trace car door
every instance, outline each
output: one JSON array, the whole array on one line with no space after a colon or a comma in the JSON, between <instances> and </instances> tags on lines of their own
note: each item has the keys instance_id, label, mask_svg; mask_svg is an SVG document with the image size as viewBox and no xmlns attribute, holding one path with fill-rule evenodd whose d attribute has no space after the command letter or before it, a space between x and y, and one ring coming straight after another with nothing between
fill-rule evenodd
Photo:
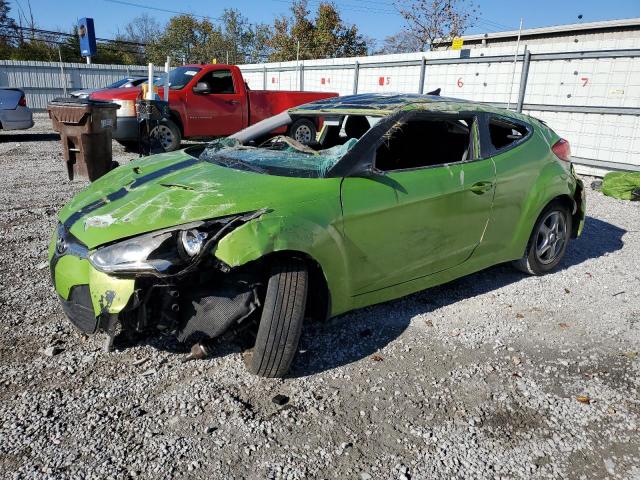
<instances>
[{"instance_id":1,"label":"car door","mask_svg":"<svg viewBox=\"0 0 640 480\"><path fill-rule=\"evenodd\" d=\"M239 87L236 83L230 69L222 67L208 70L199 77L191 84L187 97L187 107L186 111L189 118L190 128L189 136L223 136L235 133L243 128L245 121L243 117L243 96ZM207 83L210 88L210 93L195 93L192 88L199 82Z\"/></svg>"},{"instance_id":2,"label":"car door","mask_svg":"<svg viewBox=\"0 0 640 480\"><path fill-rule=\"evenodd\" d=\"M376 149L375 165L384 172L367 178L348 177L342 182L343 226L353 295L363 294L423 277L459 265L469 258L480 242L490 217L494 191L495 171L493 160L480 157L477 121L474 116L434 118L431 114L423 124L421 114L413 114L400 122L395 122L392 128L404 132L400 138L390 130L383 136ZM455 122L466 123L468 129L466 151L461 136L452 141L455 145L447 145L448 137L430 123L440 120L455 128ZM398 148L402 150L399 161L388 151Z\"/></svg>"}]
</instances>

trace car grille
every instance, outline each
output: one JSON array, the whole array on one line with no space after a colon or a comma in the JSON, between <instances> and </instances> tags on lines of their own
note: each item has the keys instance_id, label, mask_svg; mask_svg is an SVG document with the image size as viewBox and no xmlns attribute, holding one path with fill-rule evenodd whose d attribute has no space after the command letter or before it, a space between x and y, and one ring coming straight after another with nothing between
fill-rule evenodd
<instances>
[{"instance_id":1,"label":"car grille","mask_svg":"<svg viewBox=\"0 0 640 480\"><path fill-rule=\"evenodd\" d=\"M61 304L64 312L71 322L81 331L88 334L92 334L96 332L98 325L98 320L94 314L93 307L90 294L89 285L75 285L71 290L68 301L60 297Z\"/></svg>"}]
</instances>

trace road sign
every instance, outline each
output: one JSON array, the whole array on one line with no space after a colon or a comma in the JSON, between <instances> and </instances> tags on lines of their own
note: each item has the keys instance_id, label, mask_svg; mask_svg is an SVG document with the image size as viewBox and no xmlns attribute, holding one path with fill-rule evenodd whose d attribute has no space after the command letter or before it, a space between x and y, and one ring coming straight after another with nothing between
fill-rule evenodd
<instances>
[{"instance_id":1,"label":"road sign","mask_svg":"<svg viewBox=\"0 0 640 480\"><path fill-rule=\"evenodd\" d=\"M81 18L78 23L78 32L80 44L80 49L82 57L90 57L96 55L96 40L95 36L94 23L92 18Z\"/></svg>"}]
</instances>

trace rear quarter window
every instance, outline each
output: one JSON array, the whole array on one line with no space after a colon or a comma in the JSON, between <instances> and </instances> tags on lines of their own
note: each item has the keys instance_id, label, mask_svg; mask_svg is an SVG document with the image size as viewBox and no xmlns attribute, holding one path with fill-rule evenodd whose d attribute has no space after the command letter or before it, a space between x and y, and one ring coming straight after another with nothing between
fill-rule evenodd
<instances>
[{"instance_id":1,"label":"rear quarter window","mask_svg":"<svg viewBox=\"0 0 640 480\"><path fill-rule=\"evenodd\" d=\"M530 126L523 123L517 122L501 117L491 117L488 122L489 138L492 147L494 151L502 151L512 148L526 140L529 136L532 130Z\"/></svg>"}]
</instances>

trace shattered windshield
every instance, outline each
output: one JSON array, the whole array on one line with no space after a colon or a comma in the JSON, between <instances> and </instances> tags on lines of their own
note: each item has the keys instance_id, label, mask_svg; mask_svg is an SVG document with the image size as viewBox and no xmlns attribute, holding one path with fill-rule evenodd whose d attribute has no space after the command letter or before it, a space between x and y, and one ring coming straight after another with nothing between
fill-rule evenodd
<instances>
[{"instance_id":1,"label":"shattered windshield","mask_svg":"<svg viewBox=\"0 0 640 480\"><path fill-rule=\"evenodd\" d=\"M244 145L236 139L230 138L219 139L210 143L199 157L204 160L225 167L272 175L314 178L321 178L357 143L357 139L351 138L341 145L337 145L323 150L314 150L288 137L280 135L268 140L258 147Z\"/></svg>"}]
</instances>

